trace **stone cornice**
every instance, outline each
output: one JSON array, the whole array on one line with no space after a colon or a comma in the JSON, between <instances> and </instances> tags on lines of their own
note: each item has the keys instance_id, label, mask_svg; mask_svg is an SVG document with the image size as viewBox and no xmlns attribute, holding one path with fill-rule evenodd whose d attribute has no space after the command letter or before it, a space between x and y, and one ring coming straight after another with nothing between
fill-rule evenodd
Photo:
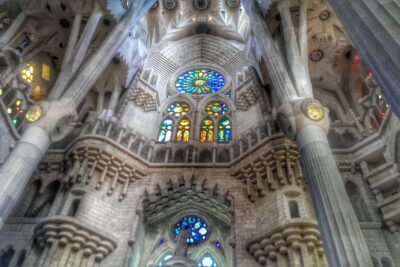
<instances>
[{"instance_id":1,"label":"stone cornice","mask_svg":"<svg viewBox=\"0 0 400 267\"><path fill-rule=\"evenodd\" d=\"M91 226L78 220L77 219L65 216L54 216L43 220L34 227L34 237L39 245L39 246L43 246L57 242L58 246L65 247L68 243L72 245L71 249L74 251L83 250L84 256L89 257L94 255L96 260L100 261L107 257L109 254L117 248L117 238L112 235L101 230L94 226Z\"/></svg>"},{"instance_id":2,"label":"stone cornice","mask_svg":"<svg viewBox=\"0 0 400 267\"><path fill-rule=\"evenodd\" d=\"M260 264L265 264L268 259L274 262L277 258L277 254L286 255L288 254L288 249L291 248L297 251L301 249L302 244L305 244L309 250L317 250L319 256L323 256L324 252L319 230L315 220L297 219L292 219L291 221L271 231L263 233L262 232L248 242L248 250Z\"/></svg>"}]
</instances>

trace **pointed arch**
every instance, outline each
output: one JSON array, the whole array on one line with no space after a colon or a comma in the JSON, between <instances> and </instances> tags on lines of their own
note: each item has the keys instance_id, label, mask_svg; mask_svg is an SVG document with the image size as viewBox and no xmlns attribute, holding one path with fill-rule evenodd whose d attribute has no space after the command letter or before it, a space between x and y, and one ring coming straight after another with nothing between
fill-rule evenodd
<instances>
[{"instance_id":1,"label":"pointed arch","mask_svg":"<svg viewBox=\"0 0 400 267\"><path fill-rule=\"evenodd\" d=\"M176 137L176 141L185 143L189 142L190 139L191 123L190 119L186 117L183 117L179 122L177 128Z\"/></svg>"},{"instance_id":2,"label":"pointed arch","mask_svg":"<svg viewBox=\"0 0 400 267\"><path fill-rule=\"evenodd\" d=\"M227 117L223 117L219 120L218 125L218 142L221 143L228 143L231 141L232 137L232 125L231 120Z\"/></svg>"},{"instance_id":3,"label":"pointed arch","mask_svg":"<svg viewBox=\"0 0 400 267\"><path fill-rule=\"evenodd\" d=\"M171 142L174 124L174 120L172 118L168 117L161 122L160 130L158 138L158 142L166 143Z\"/></svg>"},{"instance_id":4,"label":"pointed arch","mask_svg":"<svg viewBox=\"0 0 400 267\"><path fill-rule=\"evenodd\" d=\"M207 117L206 117L201 121L200 134L200 141L203 142L210 142L210 143L214 141L214 122L211 118Z\"/></svg>"}]
</instances>

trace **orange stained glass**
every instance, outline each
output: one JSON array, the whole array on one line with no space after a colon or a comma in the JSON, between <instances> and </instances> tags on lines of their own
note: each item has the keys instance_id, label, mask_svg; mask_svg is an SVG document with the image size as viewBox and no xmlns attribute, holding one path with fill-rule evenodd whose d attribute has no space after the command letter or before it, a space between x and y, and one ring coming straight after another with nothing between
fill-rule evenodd
<instances>
[{"instance_id":1,"label":"orange stained glass","mask_svg":"<svg viewBox=\"0 0 400 267\"><path fill-rule=\"evenodd\" d=\"M179 142L188 142L190 138L190 120L186 118L184 118L179 122L177 134L176 139Z\"/></svg>"},{"instance_id":2,"label":"orange stained glass","mask_svg":"<svg viewBox=\"0 0 400 267\"><path fill-rule=\"evenodd\" d=\"M213 121L209 119L204 119L202 122L201 128L200 139L201 142L213 142L214 138L214 128Z\"/></svg>"}]
</instances>

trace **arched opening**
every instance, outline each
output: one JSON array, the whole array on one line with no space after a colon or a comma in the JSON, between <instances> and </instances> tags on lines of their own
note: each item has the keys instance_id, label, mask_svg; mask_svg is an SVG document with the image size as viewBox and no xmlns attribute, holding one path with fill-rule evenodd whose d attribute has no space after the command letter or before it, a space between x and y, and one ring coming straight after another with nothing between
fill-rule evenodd
<instances>
[{"instance_id":1,"label":"arched opening","mask_svg":"<svg viewBox=\"0 0 400 267\"><path fill-rule=\"evenodd\" d=\"M208 163L212 162L212 154L210 150L202 150L199 155L199 162L202 163Z\"/></svg>"},{"instance_id":2,"label":"arched opening","mask_svg":"<svg viewBox=\"0 0 400 267\"><path fill-rule=\"evenodd\" d=\"M76 199L74 200L73 200L68 211L67 216L75 217L79 209L80 203L81 203L81 199Z\"/></svg>"},{"instance_id":3,"label":"arched opening","mask_svg":"<svg viewBox=\"0 0 400 267\"><path fill-rule=\"evenodd\" d=\"M9 267L11 262L13 258L15 253L14 249L10 246L1 254L0 259L0 266L3 267Z\"/></svg>"},{"instance_id":4,"label":"arched opening","mask_svg":"<svg viewBox=\"0 0 400 267\"><path fill-rule=\"evenodd\" d=\"M177 163L184 163L185 161L185 151L181 149L179 151L178 149L175 153L174 158L174 162Z\"/></svg>"},{"instance_id":5,"label":"arched opening","mask_svg":"<svg viewBox=\"0 0 400 267\"><path fill-rule=\"evenodd\" d=\"M224 149L222 150L218 153L218 157L217 162L224 163L230 162L231 158L230 160L230 154L228 149Z\"/></svg>"},{"instance_id":6,"label":"arched opening","mask_svg":"<svg viewBox=\"0 0 400 267\"><path fill-rule=\"evenodd\" d=\"M176 136L176 141L185 143L189 142L190 136L190 125L191 123L189 119L188 118L185 118L181 119L178 125Z\"/></svg>"},{"instance_id":7,"label":"arched opening","mask_svg":"<svg viewBox=\"0 0 400 267\"><path fill-rule=\"evenodd\" d=\"M59 190L61 185L59 181L54 181L48 185L45 190L42 194L38 194L32 202L26 214L27 217L43 217L47 216L47 215L50 210L52 204Z\"/></svg>"},{"instance_id":8,"label":"arched opening","mask_svg":"<svg viewBox=\"0 0 400 267\"><path fill-rule=\"evenodd\" d=\"M301 216L300 217L300 212L298 204L298 202L294 200L290 200L289 203L289 209L291 218L300 218Z\"/></svg>"},{"instance_id":9,"label":"arched opening","mask_svg":"<svg viewBox=\"0 0 400 267\"><path fill-rule=\"evenodd\" d=\"M165 161L166 151L168 150L164 149L161 149L156 152L156 156L154 158L154 162L159 163L161 163Z\"/></svg>"},{"instance_id":10,"label":"arched opening","mask_svg":"<svg viewBox=\"0 0 400 267\"><path fill-rule=\"evenodd\" d=\"M40 180L36 180L28 186L25 190L23 195L24 197L23 198L18 205L13 215L15 217L21 217L25 216L29 207L34 199L38 197L39 191L41 186L41 182Z\"/></svg>"}]
</instances>

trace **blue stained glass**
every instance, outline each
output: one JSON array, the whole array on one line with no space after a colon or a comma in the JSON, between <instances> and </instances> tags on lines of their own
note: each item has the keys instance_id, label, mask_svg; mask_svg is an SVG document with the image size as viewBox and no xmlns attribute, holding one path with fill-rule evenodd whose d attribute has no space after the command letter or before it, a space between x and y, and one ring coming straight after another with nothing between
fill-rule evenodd
<instances>
[{"instance_id":1,"label":"blue stained glass","mask_svg":"<svg viewBox=\"0 0 400 267\"><path fill-rule=\"evenodd\" d=\"M160 267L164 266L166 261L174 256L170 253L168 253L166 254L161 258L157 264L157 266L161 266Z\"/></svg>"},{"instance_id":2,"label":"blue stained glass","mask_svg":"<svg viewBox=\"0 0 400 267\"><path fill-rule=\"evenodd\" d=\"M226 118L219 120L218 131L218 142L223 143L228 143L232 140L231 124L230 120Z\"/></svg>"},{"instance_id":3,"label":"blue stained glass","mask_svg":"<svg viewBox=\"0 0 400 267\"><path fill-rule=\"evenodd\" d=\"M218 267L218 265L215 261L211 255L207 254L203 256L200 260L197 266L200 267Z\"/></svg>"},{"instance_id":4,"label":"blue stained glass","mask_svg":"<svg viewBox=\"0 0 400 267\"><path fill-rule=\"evenodd\" d=\"M171 140L173 125L173 120L169 118L166 119L161 122L161 127L158 140L160 142L164 142L164 143L172 141Z\"/></svg>"},{"instance_id":5,"label":"blue stained glass","mask_svg":"<svg viewBox=\"0 0 400 267\"><path fill-rule=\"evenodd\" d=\"M176 89L181 93L189 95L203 95L218 92L224 87L225 83L225 79L222 74L217 71L209 69L194 69L186 72L182 74L177 78L176 83Z\"/></svg>"},{"instance_id":6,"label":"blue stained glass","mask_svg":"<svg viewBox=\"0 0 400 267\"><path fill-rule=\"evenodd\" d=\"M208 234L208 228L206 224L202 219L198 217L193 215L189 215L181 219L175 226L174 232L175 236L177 236L181 233L182 229L185 229L190 235L190 237L186 240L188 245L195 245L201 242L207 238Z\"/></svg>"}]
</instances>

